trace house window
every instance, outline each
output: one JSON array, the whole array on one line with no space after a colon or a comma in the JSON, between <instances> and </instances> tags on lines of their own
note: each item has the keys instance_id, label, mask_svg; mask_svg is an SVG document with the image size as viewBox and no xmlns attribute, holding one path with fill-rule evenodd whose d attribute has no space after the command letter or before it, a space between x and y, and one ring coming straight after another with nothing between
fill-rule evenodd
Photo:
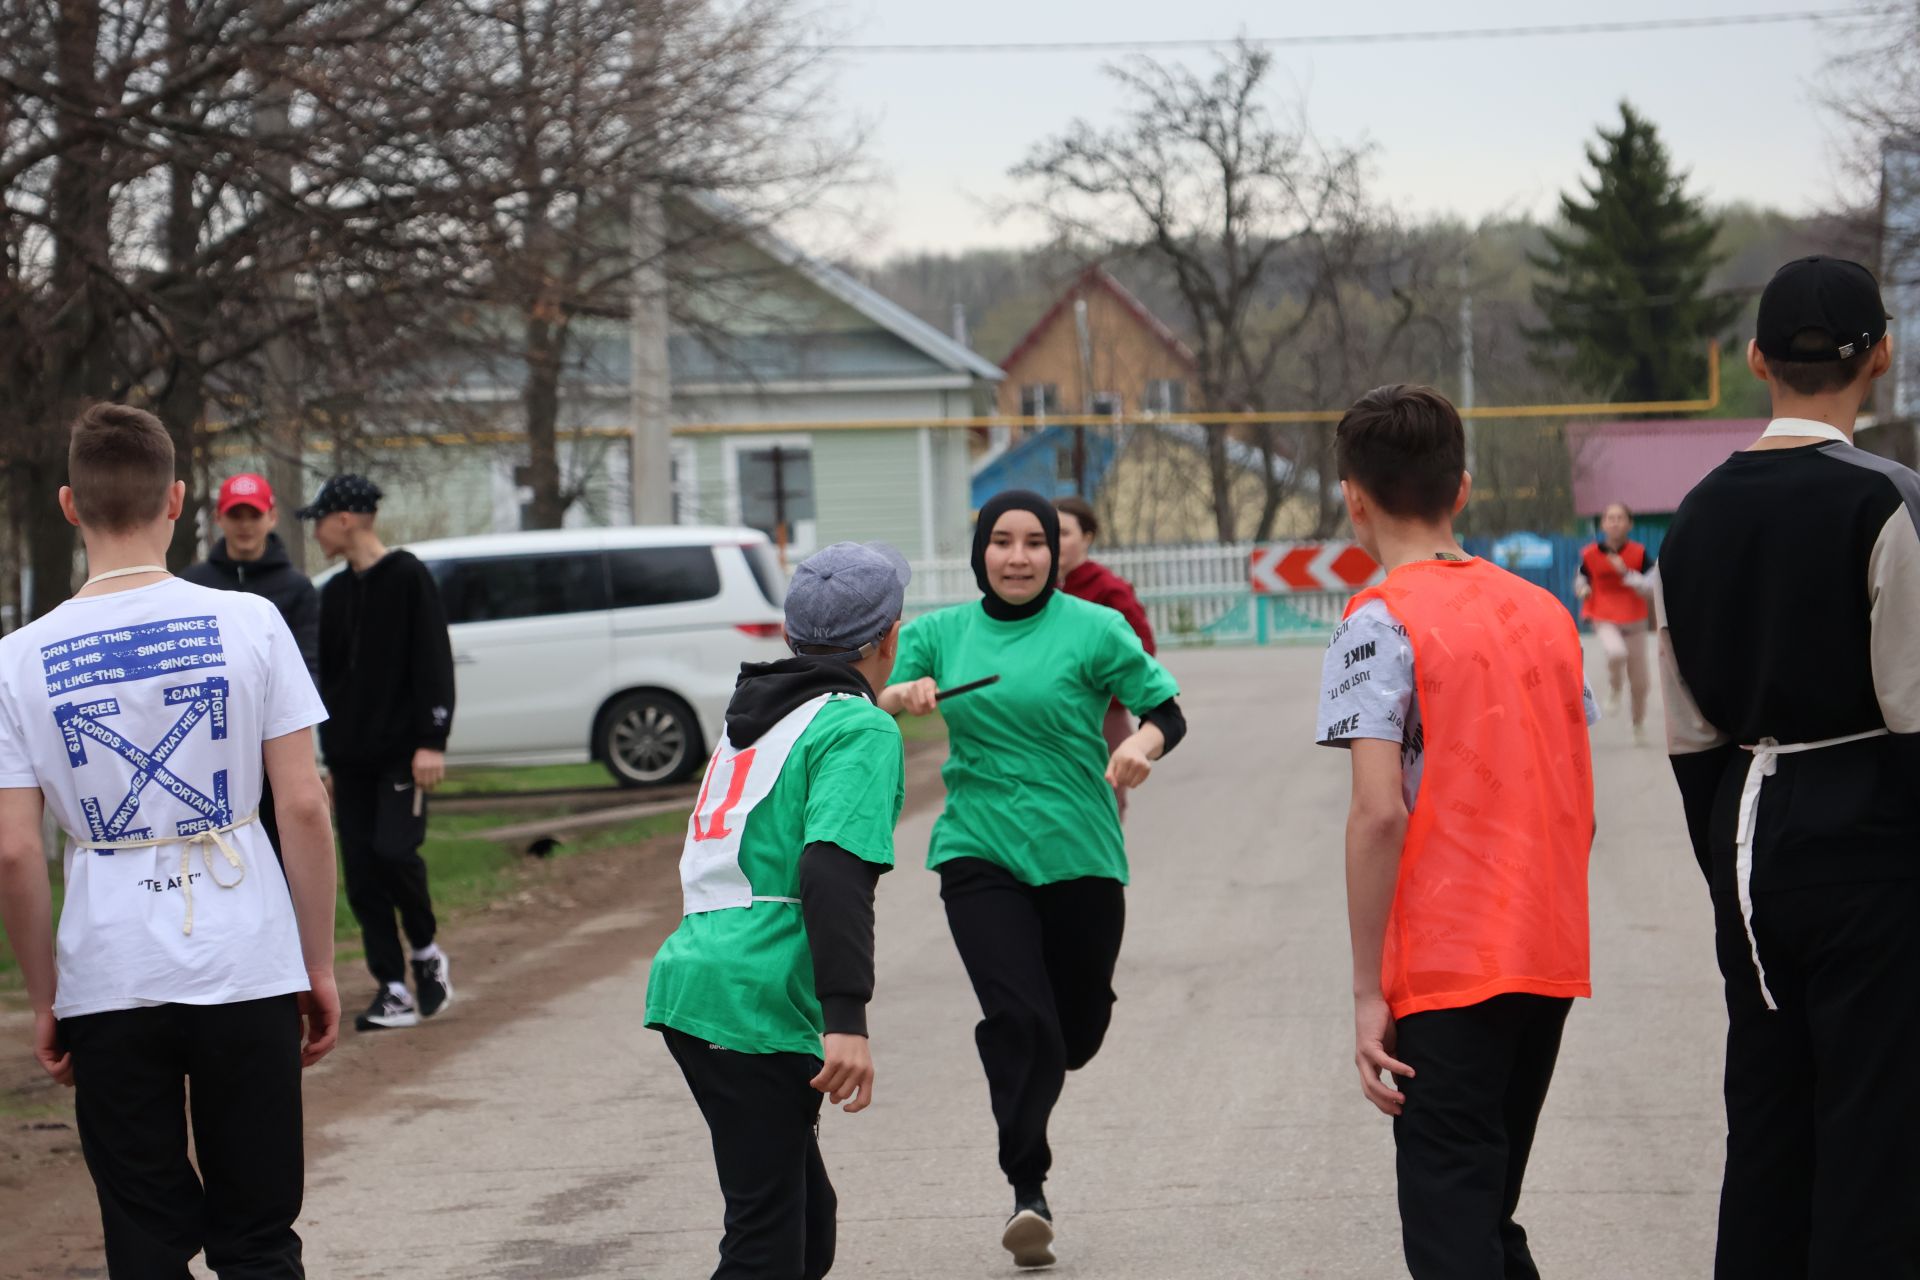
<instances>
[{"instance_id":1,"label":"house window","mask_svg":"<svg viewBox=\"0 0 1920 1280\"><path fill-rule=\"evenodd\" d=\"M1074 462L1074 452L1071 443L1057 450L1055 454L1056 466L1055 480L1060 484L1071 485L1077 481Z\"/></svg>"},{"instance_id":2,"label":"house window","mask_svg":"<svg viewBox=\"0 0 1920 1280\"><path fill-rule=\"evenodd\" d=\"M783 535L789 543L800 541L799 530L802 524L811 525L815 518L815 499L811 451L808 447L777 444L765 447L741 448L736 454L742 523L779 540Z\"/></svg>"},{"instance_id":3,"label":"house window","mask_svg":"<svg viewBox=\"0 0 1920 1280\"><path fill-rule=\"evenodd\" d=\"M1183 413L1187 407L1185 381L1178 379L1153 379L1148 382L1146 392L1146 406L1151 411L1161 413Z\"/></svg>"},{"instance_id":4,"label":"house window","mask_svg":"<svg viewBox=\"0 0 1920 1280\"><path fill-rule=\"evenodd\" d=\"M1123 412L1122 397L1116 393L1108 392L1098 392L1091 397L1090 412L1095 415L1117 417Z\"/></svg>"},{"instance_id":5,"label":"house window","mask_svg":"<svg viewBox=\"0 0 1920 1280\"><path fill-rule=\"evenodd\" d=\"M1020 411L1023 416L1042 418L1060 413L1060 404L1057 384L1026 384L1021 387Z\"/></svg>"}]
</instances>

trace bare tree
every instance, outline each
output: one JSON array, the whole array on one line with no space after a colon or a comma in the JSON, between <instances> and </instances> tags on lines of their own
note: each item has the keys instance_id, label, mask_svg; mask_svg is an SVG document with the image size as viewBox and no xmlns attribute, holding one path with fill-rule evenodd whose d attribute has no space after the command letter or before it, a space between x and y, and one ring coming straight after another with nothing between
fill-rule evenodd
<instances>
[{"instance_id":1,"label":"bare tree","mask_svg":"<svg viewBox=\"0 0 1920 1280\"><path fill-rule=\"evenodd\" d=\"M1056 224L1083 240L1154 260L1172 274L1194 355L1205 409L1240 412L1264 407L1274 371L1288 345L1331 299L1367 229L1361 149L1316 140L1303 121L1279 123L1260 101L1271 66L1270 54L1242 42L1207 74L1142 58L1108 70L1131 100L1121 124L1104 130L1082 120L1040 145L1012 172L1040 187L1039 206ZM1237 524L1227 434L1211 430L1206 448L1218 537L1232 540ZM1284 478L1294 469L1269 467L1259 527L1269 531L1287 495ZM1299 302L1290 316L1273 324L1256 324L1256 305L1277 285ZM1269 461L1284 447L1276 432L1254 433Z\"/></svg>"}]
</instances>

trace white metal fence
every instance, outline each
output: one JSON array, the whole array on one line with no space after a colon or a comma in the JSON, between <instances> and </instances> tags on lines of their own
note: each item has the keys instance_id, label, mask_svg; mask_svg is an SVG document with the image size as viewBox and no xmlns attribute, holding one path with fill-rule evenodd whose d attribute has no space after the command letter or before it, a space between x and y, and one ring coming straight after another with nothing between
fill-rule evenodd
<instances>
[{"instance_id":1,"label":"white metal fence","mask_svg":"<svg viewBox=\"0 0 1920 1280\"><path fill-rule=\"evenodd\" d=\"M1159 643L1164 647L1322 640L1340 618L1348 593L1303 593L1284 596L1254 596L1248 582L1248 565L1254 542L1113 549L1099 553L1099 562L1132 584L1147 611ZM914 580L907 597L910 614L979 598L971 566L966 560L935 560L914 563Z\"/></svg>"}]
</instances>

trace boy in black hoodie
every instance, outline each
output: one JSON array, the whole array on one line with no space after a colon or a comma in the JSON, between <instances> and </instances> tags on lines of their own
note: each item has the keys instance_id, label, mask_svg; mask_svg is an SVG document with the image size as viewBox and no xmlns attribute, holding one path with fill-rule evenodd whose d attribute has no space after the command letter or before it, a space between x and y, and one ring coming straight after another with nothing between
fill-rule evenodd
<instances>
[{"instance_id":1,"label":"boy in black hoodie","mask_svg":"<svg viewBox=\"0 0 1920 1280\"><path fill-rule=\"evenodd\" d=\"M645 1023L663 1032L709 1126L727 1215L715 1280L819 1280L834 1262L836 1201L816 1140L823 1094L852 1114L868 1107L874 1086L865 1012L874 984L874 891L878 876L893 865L892 835L904 801L902 744L895 721L872 700L893 669L909 569L897 550L840 542L800 565L784 607L792 660L743 667L726 719L726 734L708 769L680 862L686 916L653 960Z\"/></svg>"},{"instance_id":2,"label":"boy in black hoodie","mask_svg":"<svg viewBox=\"0 0 1920 1280\"><path fill-rule=\"evenodd\" d=\"M361 927L368 966L381 987L354 1025L361 1031L415 1026L453 1001L448 959L438 945L426 864L418 852L427 828L425 793L441 782L454 702L453 660L444 610L432 575L412 553L386 549L373 528L381 490L363 476L339 475L328 480L313 503L295 514L315 521L314 540L328 557L343 557L348 565L321 589L320 691L330 716L319 739L329 767L349 905ZM396 913L409 941L416 993L409 993Z\"/></svg>"},{"instance_id":3,"label":"boy in black hoodie","mask_svg":"<svg viewBox=\"0 0 1920 1280\"><path fill-rule=\"evenodd\" d=\"M239 591L264 597L277 608L292 633L311 678L318 684L319 595L308 576L294 567L275 531L278 515L274 495L265 477L252 473L241 473L228 477L219 488L215 520L224 535L214 543L207 559L187 567L179 576L185 581L217 590ZM277 814L270 785L263 785L258 819L277 855L280 848Z\"/></svg>"}]
</instances>

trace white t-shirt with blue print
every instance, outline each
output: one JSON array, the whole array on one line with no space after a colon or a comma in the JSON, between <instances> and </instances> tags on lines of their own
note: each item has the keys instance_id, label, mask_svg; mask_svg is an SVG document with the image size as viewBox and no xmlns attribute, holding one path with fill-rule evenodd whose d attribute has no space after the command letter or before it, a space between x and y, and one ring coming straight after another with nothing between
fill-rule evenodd
<instances>
[{"instance_id":1,"label":"white t-shirt with blue print","mask_svg":"<svg viewBox=\"0 0 1920 1280\"><path fill-rule=\"evenodd\" d=\"M68 839L64 853L66 894L59 924L56 1015L62 1018L169 1002L206 1005L239 1002L309 989L284 873L259 822L248 822L224 836L243 863L236 871L215 846L169 839L230 825L258 811L264 780L262 742L314 726L326 713L282 615L265 598L166 580L153 585L70 601L0 640L0 788L37 788ZM158 840L160 845L97 850L76 845ZM192 933L184 932L191 889Z\"/></svg>"}]
</instances>

